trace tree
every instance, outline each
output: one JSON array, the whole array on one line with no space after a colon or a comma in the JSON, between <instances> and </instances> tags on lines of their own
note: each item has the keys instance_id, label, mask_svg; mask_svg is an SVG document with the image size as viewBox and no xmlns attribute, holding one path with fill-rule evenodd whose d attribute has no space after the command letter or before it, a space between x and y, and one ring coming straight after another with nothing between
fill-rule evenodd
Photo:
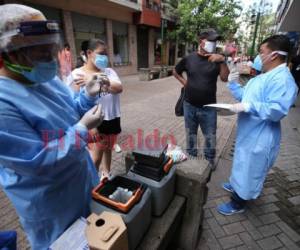
<instances>
[{"instance_id":1,"label":"tree","mask_svg":"<svg viewBox=\"0 0 300 250\"><path fill-rule=\"evenodd\" d=\"M237 31L235 36L236 36L239 46L242 52L242 53L249 54L251 53L251 48L256 21L257 17L256 15L257 3L254 2L254 3L250 5L247 9L245 9L240 18L240 25Z\"/></svg>"},{"instance_id":2,"label":"tree","mask_svg":"<svg viewBox=\"0 0 300 250\"><path fill-rule=\"evenodd\" d=\"M239 15L242 9L239 2L235 0L182 0L178 2L177 15L179 19L175 30L168 35L173 39L177 36L178 41L181 42L197 43L197 35L200 30L208 28L214 28L225 38L232 37L238 28L238 24L236 20Z\"/></svg>"},{"instance_id":3,"label":"tree","mask_svg":"<svg viewBox=\"0 0 300 250\"><path fill-rule=\"evenodd\" d=\"M275 20L276 16L274 12L272 12L272 2L269 0L268 1L264 0L260 0L259 3L254 3L243 13L242 18L241 24L236 34L242 48L243 52L248 54L252 54L252 48L253 40L254 36L255 36L255 40L254 55L257 54L258 47L262 40L263 40L269 36L274 32L274 28ZM256 37L255 34L255 25L257 25L257 32ZM260 17L258 21L257 18L258 12Z\"/></svg>"},{"instance_id":4,"label":"tree","mask_svg":"<svg viewBox=\"0 0 300 250\"><path fill-rule=\"evenodd\" d=\"M270 36L274 33L275 27L275 23L276 17L275 13L266 13L266 14L262 16L262 19L260 23L259 33L258 40L258 44L259 44L266 38Z\"/></svg>"}]
</instances>

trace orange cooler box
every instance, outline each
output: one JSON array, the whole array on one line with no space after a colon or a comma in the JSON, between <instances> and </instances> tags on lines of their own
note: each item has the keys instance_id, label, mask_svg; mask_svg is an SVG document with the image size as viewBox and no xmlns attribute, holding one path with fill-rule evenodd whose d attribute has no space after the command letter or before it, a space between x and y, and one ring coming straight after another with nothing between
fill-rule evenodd
<instances>
[{"instance_id":1,"label":"orange cooler box","mask_svg":"<svg viewBox=\"0 0 300 250\"><path fill-rule=\"evenodd\" d=\"M114 212L120 214L127 227L129 248L131 250L135 250L151 223L151 190L146 185L134 180L121 176L116 176L111 179L112 180L104 179L92 192L93 199L91 203L91 212L99 214L105 211ZM129 192L133 195L125 201L124 200L120 201L110 198L114 194L115 194L118 188L126 189Z\"/></svg>"}]
</instances>

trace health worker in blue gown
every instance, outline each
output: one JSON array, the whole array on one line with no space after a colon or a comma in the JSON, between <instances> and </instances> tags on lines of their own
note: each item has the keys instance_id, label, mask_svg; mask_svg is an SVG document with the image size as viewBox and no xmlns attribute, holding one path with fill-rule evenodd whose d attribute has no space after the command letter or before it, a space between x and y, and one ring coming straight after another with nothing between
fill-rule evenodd
<instances>
[{"instance_id":1,"label":"health worker in blue gown","mask_svg":"<svg viewBox=\"0 0 300 250\"><path fill-rule=\"evenodd\" d=\"M33 250L40 250L47 249L78 217L89 215L89 203L91 199L91 191L98 181L98 177L86 146L88 129L96 128L102 120L101 106L95 106L100 86L95 76L88 79L78 95L74 96L71 91L59 79L56 75L58 67L56 58L60 42L60 31L58 21L48 21L40 11L23 5L13 4L0 5L0 51L4 66L0 70L0 182L1 186L15 208Z\"/></svg>"},{"instance_id":2,"label":"health worker in blue gown","mask_svg":"<svg viewBox=\"0 0 300 250\"><path fill-rule=\"evenodd\" d=\"M237 71L229 75L229 88L235 99L240 102L232 105L232 111L238 113L237 135L233 163L231 174L228 183L223 183L223 188L232 193L231 201L218 206L218 210L221 214L228 215L244 212L247 201L258 198L263 188L263 185L268 172L274 163L279 152L281 136L281 128L280 121L287 115L290 108L296 100L297 92L297 86L286 64L290 47L289 39L283 35L275 35L266 39L261 43L259 52L262 64L263 73L250 80L243 88L238 82L239 75Z\"/></svg>"}]
</instances>

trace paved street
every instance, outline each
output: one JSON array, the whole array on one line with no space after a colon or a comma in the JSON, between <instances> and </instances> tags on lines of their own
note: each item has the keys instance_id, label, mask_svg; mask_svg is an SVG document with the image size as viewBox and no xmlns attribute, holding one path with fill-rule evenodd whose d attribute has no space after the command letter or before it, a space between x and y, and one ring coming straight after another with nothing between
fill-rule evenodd
<instances>
[{"instance_id":1,"label":"paved street","mask_svg":"<svg viewBox=\"0 0 300 250\"><path fill-rule=\"evenodd\" d=\"M225 180L229 174L232 157L230 156L231 148L234 138L234 131L230 137L235 124L235 117L219 117L217 138L218 144L218 153L221 157L217 171L213 173L209 188L209 193L204 222L203 233L198 249L223 249L236 248L245 249L249 248L256 249L299 249L300 236L299 232L300 218L299 208L300 200L300 159L298 155L300 143L299 107L292 110L291 116L283 123L283 139L281 155L277 162L276 166L270 174L264 191L264 195L253 204L245 215L226 217L217 214L215 208L216 204L228 199L228 195L218 187L220 183ZM184 125L183 118L174 117L174 106L180 93L180 87L177 81L172 77L146 82L139 82L136 76L123 77L124 91L121 98L122 120L122 134L118 143L127 149L137 146L141 143L153 143L153 135L158 129L160 142L164 136L169 135L176 140L177 144L181 146L185 145ZM18 249L26 249L27 244L13 209L4 194L0 191L0 230L16 229L18 233ZM113 153L113 173L119 173L125 171L121 153ZM218 102L233 102L226 89L225 84L220 82L218 86ZM201 135L199 141L203 142Z\"/></svg>"},{"instance_id":2,"label":"paved street","mask_svg":"<svg viewBox=\"0 0 300 250\"><path fill-rule=\"evenodd\" d=\"M148 142L147 138L154 134L157 129L159 133L160 142L163 142L162 138L170 135L178 145L185 147L185 132L183 118L176 117L174 113L174 108L180 92L180 86L176 79L172 77L165 78L148 82L139 82L137 76L123 77L124 91L121 98L121 106L122 116L121 120L122 128L122 134L120 137L120 145L125 145L126 148L132 148L128 144L128 136L134 138L134 147L139 147L138 139L139 137L139 131L143 131L143 146ZM218 148L218 154L220 154L224 145L228 138L235 121L233 117L219 117L218 122L219 130L218 128L217 139L219 143ZM233 102L233 99L229 96L224 83L220 82L218 86L218 99L222 102ZM113 166L115 170L124 171L123 165L121 161L122 154L114 154L113 158L114 162ZM203 143L201 134L199 137L199 146ZM151 140L150 146L155 144Z\"/></svg>"}]
</instances>

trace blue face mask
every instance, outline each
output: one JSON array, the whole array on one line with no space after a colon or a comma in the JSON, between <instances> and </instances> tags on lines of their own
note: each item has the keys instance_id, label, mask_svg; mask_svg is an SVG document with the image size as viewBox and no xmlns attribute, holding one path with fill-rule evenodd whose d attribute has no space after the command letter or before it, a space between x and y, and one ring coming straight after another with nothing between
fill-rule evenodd
<instances>
[{"instance_id":1,"label":"blue face mask","mask_svg":"<svg viewBox=\"0 0 300 250\"><path fill-rule=\"evenodd\" d=\"M8 69L9 69L14 72L22 75L26 78L33 83L41 83L46 82L51 80L56 76L58 69L58 64L56 60L53 60L49 62L38 62L34 63L34 67L29 67L16 64L12 64L9 62L5 60L4 62Z\"/></svg>"},{"instance_id":2,"label":"blue face mask","mask_svg":"<svg viewBox=\"0 0 300 250\"><path fill-rule=\"evenodd\" d=\"M105 55L101 55L97 54L95 58L95 62L94 62L96 67L101 70L103 71L106 67L107 69L108 63L108 57Z\"/></svg>"},{"instance_id":3,"label":"blue face mask","mask_svg":"<svg viewBox=\"0 0 300 250\"><path fill-rule=\"evenodd\" d=\"M51 80L56 76L58 68L58 64L56 60L53 60L49 62L37 62L30 72L26 70L21 71L21 74L25 77L30 81L34 83L39 83L46 82Z\"/></svg>"},{"instance_id":4,"label":"blue face mask","mask_svg":"<svg viewBox=\"0 0 300 250\"><path fill-rule=\"evenodd\" d=\"M262 70L262 61L260 55L259 56L258 54L254 60L254 64L253 62L252 68L253 68L257 71L261 72Z\"/></svg>"}]
</instances>

